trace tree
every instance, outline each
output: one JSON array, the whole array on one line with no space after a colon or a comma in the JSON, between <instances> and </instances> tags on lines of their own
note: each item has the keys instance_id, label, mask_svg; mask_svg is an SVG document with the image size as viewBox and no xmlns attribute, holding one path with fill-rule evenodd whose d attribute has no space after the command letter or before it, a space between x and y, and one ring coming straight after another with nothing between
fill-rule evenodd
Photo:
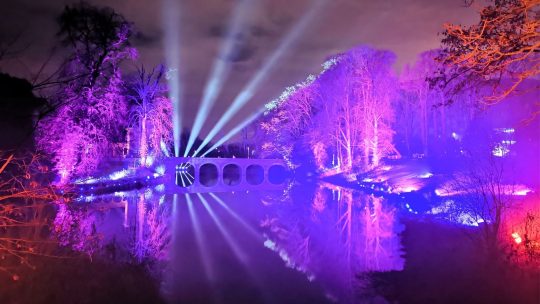
<instances>
[{"instance_id":1,"label":"tree","mask_svg":"<svg viewBox=\"0 0 540 304\"><path fill-rule=\"evenodd\" d=\"M6 157L5 153L0 150L0 271L9 274L13 280L19 280L20 265L33 269L32 256L50 256L50 245L54 244L45 237L48 230L48 203L59 198L55 190L49 186L42 186L43 184L48 185L46 181L47 167L39 163L39 157L35 155L28 155L17 157L12 154Z\"/></svg>"},{"instance_id":2,"label":"tree","mask_svg":"<svg viewBox=\"0 0 540 304\"><path fill-rule=\"evenodd\" d=\"M9 150L23 148L32 148L33 144L33 133L39 117L36 113L40 111L46 104L46 100L35 96L32 91L32 86L28 81L0 73L0 115L2 118L0 122L0 128L4 131L0 136L0 149Z\"/></svg>"},{"instance_id":3,"label":"tree","mask_svg":"<svg viewBox=\"0 0 540 304\"><path fill-rule=\"evenodd\" d=\"M396 79L391 67L395 57L391 52L375 50L367 47L357 47L344 54L332 58L323 64L323 71L316 76L309 76L307 80L288 89L277 99L267 104L267 111L260 125L266 137L261 149L283 156L286 160L290 160L296 146L302 146L304 151L309 149L317 167L321 171L326 170L329 154L333 153L334 170L351 170L355 166L365 169L370 169L379 165L381 159L390 155L399 155L392 142L394 133L392 126L394 119L393 104L397 91ZM301 160L304 164L308 162L304 154Z\"/></svg>"},{"instance_id":4,"label":"tree","mask_svg":"<svg viewBox=\"0 0 540 304\"><path fill-rule=\"evenodd\" d=\"M467 171L455 175L447 187L445 187L446 194L455 196L456 205L450 211L450 215L458 219L467 219L473 225L481 226L478 243L483 247L490 258L499 259L503 251L501 238L504 238L503 231L505 220L509 212L513 210L518 206L514 196L514 188L515 184L510 182L512 177L508 175L506 165L503 159L497 159L494 157L489 157L491 158L478 160L470 164Z\"/></svg>"},{"instance_id":5,"label":"tree","mask_svg":"<svg viewBox=\"0 0 540 304\"><path fill-rule=\"evenodd\" d=\"M172 104L167 98L160 95L166 89L159 83L164 74L164 66L159 66L157 70L153 69L148 74L143 67L138 70L138 77L133 83L131 89L133 92L130 96L131 101L135 104L131 110L131 126L137 128L139 137L138 140L139 146L138 153L141 158L141 163L146 165L146 157L150 154L154 156L160 156L168 154L168 148L172 142Z\"/></svg>"},{"instance_id":6,"label":"tree","mask_svg":"<svg viewBox=\"0 0 540 304\"><path fill-rule=\"evenodd\" d=\"M516 90L524 80L538 76L540 72L540 0L490 0L491 4L483 8L480 12L480 21L477 25L467 26L445 24L442 42L443 48L438 60L445 65L445 70L433 79L444 86L453 81L457 81L461 84L457 88L463 87L474 78L494 83L493 91L485 100L487 104L497 103Z\"/></svg>"},{"instance_id":7,"label":"tree","mask_svg":"<svg viewBox=\"0 0 540 304\"><path fill-rule=\"evenodd\" d=\"M396 91L395 78L390 67L395 57L391 52L375 50L367 47L358 47L340 56L338 63L321 78L321 97L323 104L321 112L325 113L325 120L319 121L318 128L329 131L329 135L335 143L335 149L339 163L343 165L345 170L350 170L354 165L366 170L378 166L381 159L397 152L392 143L393 132L391 128L394 118L392 105Z\"/></svg>"},{"instance_id":8,"label":"tree","mask_svg":"<svg viewBox=\"0 0 540 304\"><path fill-rule=\"evenodd\" d=\"M70 46L73 52L73 60L77 62L76 68L86 71L83 81L85 87L93 87L99 79L104 81L102 76L114 74L117 69L117 60L125 58L134 57L135 51L129 44L129 38L132 33L132 26L123 16L116 13L113 9L106 7L101 8L92 6L84 2L71 6L66 6L63 12L58 19L60 29L59 34L64 44Z\"/></svg>"},{"instance_id":9,"label":"tree","mask_svg":"<svg viewBox=\"0 0 540 304\"><path fill-rule=\"evenodd\" d=\"M43 121L38 131L38 139L40 147L50 154L54 155L56 170L60 175L60 183L66 182L72 177L94 172L101 161L111 149L114 142L123 140L127 113L127 106L123 91L123 83L120 64L123 60L135 57L135 50L129 46L129 38L132 32L130 24L122 17L109 8L98 8L82 3L71 7L67 6L59 19L63 41L72 48L72 57L62 73L81 76L76 80L65 83L58 91L55 98L60 105L54 114Z\"/></svg>"},{"instance_id":10,"label":"tree","mask_svg":"<svg viewBox=\"0 0 540 304\"><path fill-rule=\"evenodd\" d=\"M353 55L356 63L350 66L354 69L353 75L354 83L353 95L355 94L361 110L362 123L361 135L363 139L364 161L364 169L370 169L378 166L382 158L391 155L400 155L393 145L393 137L394 133L392 126L395 118L394 115L393 102L396 95L397 80L393 74L391 67L395 59L395 55L387 51L378 51L365 48L359 48L351 52L351 58Z\"/></svg>"},{"instance_id":11,"label":"tree","mask_svg":"<svg viewBox=\"0 0 540 304\"><path fill-rule=\"evenodd\" d=\"M305 132L310 123L313 113L313 108L314 94L316 94L316 85L313 84L315 76L310 75L305 81L287 88L278 98L270 102L266 106L267 110L264 115L259 124L263 134L261 149L264 153L263 156L278 155L282 156L291 166L293 165L291 160L295 142L299 141Z\"/></svg>"}]
</instances>

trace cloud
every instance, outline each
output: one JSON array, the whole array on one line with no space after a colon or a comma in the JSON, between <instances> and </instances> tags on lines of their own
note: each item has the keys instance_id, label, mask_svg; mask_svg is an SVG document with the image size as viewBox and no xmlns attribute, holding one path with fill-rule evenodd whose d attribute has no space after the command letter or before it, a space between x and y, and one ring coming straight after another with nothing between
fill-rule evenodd
<instances>
[{"instance_id":1,"label":"cloud","mask_svg":"<svg viewBox=\"0 0 540 304\"><path fill-rule=\"evenodd\" d=\"M400 68L407 63L412 63L420 52L439 47L439 38L437 34L445 22L468 24L476 21L477 15L474 9L462 7L462 0L393 0L383 1L361 0L327 0L327 5L301 35L293 47L275 67L274 71L245 109L247 113L279 94L283 88L303 79L309 74L318 72L321 64L331 55L345 51L359 44L365 44L395 52L398 57L396 67ZM282 39L314 2L313 0L258 0L249 13L242 32L235 40L236 51L228 58L222 58L232 63L233 69L209 118L208 126L216 121L241 89L264 63ZM190 126L201 97L215 58L226 35L230 15L238 0L182 0L180 25L181 41L181 76L185 83L186 108L191 112L185 115L184 125ZM26 42L31 42L31 46L20 59L28 68L14 62L9 63L0 62L0 69L21 77L30 77L47 58L48 51L57 44L55 17L59 15L66 4L79 2L74 0L53 0L43 1L21 0L3 8L3 18L0 22L0 37L17 29L25 29L22 39ZM132 43L139 49L140 59L126 68L143 64L150 67L164 62L163 30L161 19L161 1L147 0L130 1L116 0L86 0L101 6L110 6L134 24L137 32Z\"/></svg>"}]
</instances>

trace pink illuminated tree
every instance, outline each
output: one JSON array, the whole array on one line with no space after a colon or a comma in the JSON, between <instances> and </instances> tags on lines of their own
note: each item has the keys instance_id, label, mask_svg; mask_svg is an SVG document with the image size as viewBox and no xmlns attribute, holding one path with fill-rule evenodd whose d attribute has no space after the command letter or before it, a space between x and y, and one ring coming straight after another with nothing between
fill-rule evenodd
<instances>
[{"instance_id":1,"label":"pink illuminated tree","mask_svg":"<svg viewBox=\"0 0 540 304\"><path fill-rule=\"evenodd\" d=\"M395 209L385 206L382 198L371 196L364 201L363 208L359 216L359 221L361 228L359 231L360 236L358 245L355 252L358 257L360 266L363 271L389 271L402 270L404 265L404 260L401 256L401 248L398 233L401 228L397 224L397 220L395 216Z\"/></svg>"},{"instance_id":2,"label":"pink illuminated tree","mask_svg":"<svg viewBox=\"0 0 540 304\"><path fill-rule=\"evenodd\" d=\"M318 76L311 76L304 82L289 88L277 99L267 104L267 111L260 124L260 128L265 136L262 145L262 149L290 160L296 145L302 145L303 151L309 149L317 169L324 171L328 166L332 154L332 165L340 171L348 171L356 167L368 170L379 165L382 158L392 155L400 156L393 144L393 127L394 117L393 104L397 94L397 81L391 69L395 56L389 52L376 50L366 47L359 47L329 60L323 64L323 70Z\"/></svg>"},{"instance_id":3,"label":"pink illuminated tree","mask_svg":"<svg viewBox=\"0 0 540 304\"><path fill-rule=\"evenodd\" d=\"M69 61L63 68L63 75L78 75L77 78L61 86L55 97L57 110L40 124L38 131L38 143L41 148L54 156L54 161L62 183L73 177L94 172L101 161L111 151L113 143L123 140L126 122L127 106L123 91L123 83L120 64L123 60L136 57L136 52L128 43L132 32L130 24L120 15L108 8L98 8L82 3L71 7L66 7L59 20L63 42L70 47L72 53Z\"/></svg>"},{"instance_id":4,"label":"pink illuminated tree","mask_svg":"<svg viewBox=\"0 0 540 304\"><path fill-rule=\"evenodd\" d=\"M392 104L396 89L395 80L391 67L395 57L389 52L375 50L365 47L359 47L351 50L339 58L339 63L320 80L325 82L322 91L326 121L322 121L319 128L327 128L336 144L335 149L341 164L345 166L344 170L349 170L354 166L360 166L366 169L378 166L381 158L394 154L398 154L392 143L393 131L391 127L394 119Z\"/></svg>"}]
</instances>

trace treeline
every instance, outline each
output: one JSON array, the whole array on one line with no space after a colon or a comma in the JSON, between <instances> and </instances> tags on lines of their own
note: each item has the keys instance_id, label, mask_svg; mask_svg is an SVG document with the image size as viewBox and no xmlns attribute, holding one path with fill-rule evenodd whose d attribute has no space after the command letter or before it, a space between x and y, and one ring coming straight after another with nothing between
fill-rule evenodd
<instances>
[{"instance_id":1,"label":"treeline","mask_svg":"<svg viewBox=\"0 0 540 304\"><path fill-rule=\"evenodd\" d=\"M465 147L495 145L494 129L505 125L509 128L513 123L495 118L508 117L514 114L523 118L532 110L528 107L530 96L520 96L521 100L513 104L514 113L508 112L495 115L485 110L491 108L483 101L492 93L490 82L476 80L473 85L464 85L458 81L443 87L434 82L433 77L440 72L441 64L436 60L441 53L440 49L421 53L415 65L405 67L399 75L393 69L395 55L388 51L377 50L366 46L360 46L332 58L323 64L323 70L317 75L311 75L303 82L288 88L277 98L266 105L267 109L257 125L255 142L262 157L283 157L293 166L313 164L320 171L336 168L340 171L348 171L354 168L363 172L379 166L383 158L417 157L451 157L466 154ZM538 83L530 81L529 89ZM485 115L491 115L492 121L485 119Z\"/></svg>"}]
</instances>

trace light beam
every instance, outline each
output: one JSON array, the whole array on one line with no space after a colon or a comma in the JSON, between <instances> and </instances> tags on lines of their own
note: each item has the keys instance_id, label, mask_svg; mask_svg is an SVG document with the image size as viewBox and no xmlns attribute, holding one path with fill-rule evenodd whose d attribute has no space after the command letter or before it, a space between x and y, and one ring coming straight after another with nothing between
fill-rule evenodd
<instances>
[{"instance_id":1,"label":"light beam","mask_svg":"<svg viewBox=\"0 0 540 304\"><path fill-rule=\"evenodd\" d=\"M192 200L189 194L186 193L185 196L187 203L190 216L192 223L196 241L202 258L203 267L206 275L210 282L214 282L214 273L210 262L210 258L208 254L208 250L206 247L197 214L195 212Z\"/></svg>"},{"instance_id":2,"label":"light beam","mask_svg":"<svg viewBox=\"0 0 540 304\"><path fill-rule=\"evenodd\" d=\"M247 14L248 10L255 1L251 0L245 0L239 2L235 8L229 22L228 32L220 49L219 54L214 63L209 79L206 84L202 100L193 125L191 131L186 148L184 152L186 158L200 132L205 121L214 104L216 99L220 92L224 82L228 75L230 70L230 63L228 58L231 56L234 50L234 42L241 30L241 25Z\"/></svg>"},{"instance_id":3,"label":"light beam","mask_svg":"<svg viewBox=\"0 0 540 304\"><path fill-rule=\"evenodd\" d=\"M247 230L251 235L257 239L261 238L260 234L254 229L245 221L234 211L219 197L215 194L213 193L209 193L210 196L219 204Z\"/></svg>"},{"instance_id":4,"label":"light beam","mask_svg":"<svg viewBox=\"0 0 540 304\"><path fill-rule=\"evenodd\" d=\"M230 106L205 138L202 143L197 149L193 155L194 158L216 135L235 114L251 99L255 92L277 64L280 59L297 39L326 0L318 0L292 29L281 42L277 49L272 54L255 76L243 89L236 97Z\"/></svg>"},{"instance_id":5,"label":"light beam","mask_svg":"<svg viewBox=\"0 0 540 304\"><path fill-rule=\"evenodd\" d=\"M200 157L204 157L214 149L215 149L231 138L238 133L244 128L248 125L250 124L258 118L260 114L264 113L264 108L259 110L243 121L235 127L224 136L205 152Z\"/></svg>"},{"instance_id":6,"label":"light beam","mask_svg":"<svg viewBox=\"0 0 540 304\"><path fill-rule=\"evenodd\" d=\"M168 96L172 103L173 107L172 119L173 121L173 137L175 156L179 158L180 152L180 140L182 124L181 114L182 106L182 88L179 75L180 57L180 40L179 29L180 9L177 1L173 0L163 0L162 5L162 9L164 33L164 45L166 62L168 70L166 76L168 87Z\"/></svg>"},{"instance_id":7,"label":"light beam","mask_svg":"<svg viewBox=\"0 0 540 304\"><path fill-rule=\"evenodd\" d=\"M205 198L198 192L197 195L204 206L215 223L218 227L221 233L231 248L237 258L245 265L247 264L248 260L247 256L246 256L237 243L226 228L221 221L217 216L209 205Z\"/></svg>"}]
</instances>

